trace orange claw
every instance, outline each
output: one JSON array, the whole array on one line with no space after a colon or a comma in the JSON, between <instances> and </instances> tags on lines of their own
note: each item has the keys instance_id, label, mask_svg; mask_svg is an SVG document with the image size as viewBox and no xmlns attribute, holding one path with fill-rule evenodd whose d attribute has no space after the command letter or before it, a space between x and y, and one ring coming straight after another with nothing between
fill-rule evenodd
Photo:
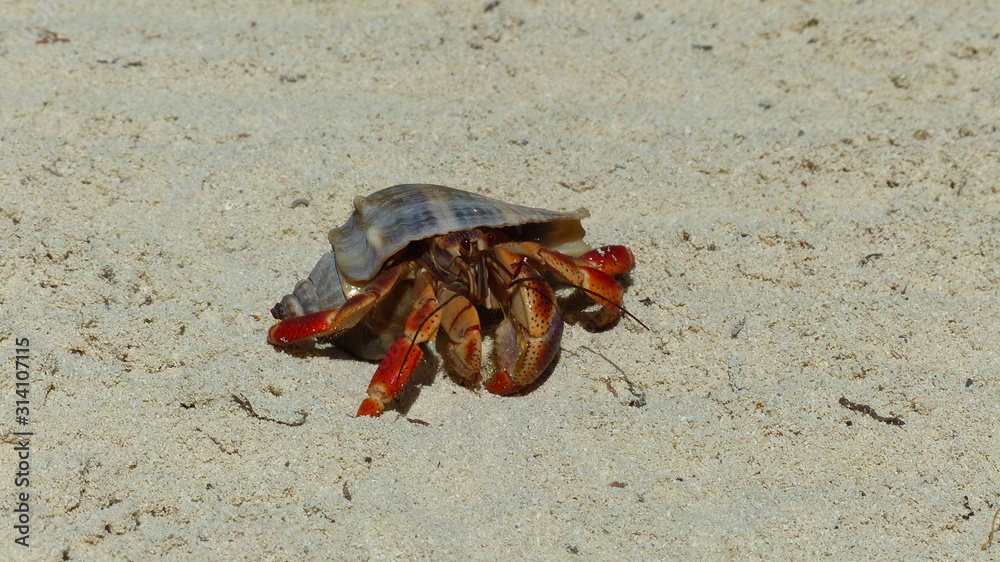
<instances>
[{"instance_id":1,"label":"orange claw","mask_svg":"<svg viewBox=\"0 0 1000 562\"><path fill-rule=\"evenodd\" d=\"M497 255L504 264L511 264L511 270L521 267L518 275L508 286L511 290L507 315L496 331L494 349L497 371L484 385L489 392L501 395L515 394L534 381L548 367L558 350L563 328L563 320L556 304L556 298L550 286L539 278L538 273L530 266L525 264L518 255L501 248L496 248Z\"/></svg>"}]
</instances>

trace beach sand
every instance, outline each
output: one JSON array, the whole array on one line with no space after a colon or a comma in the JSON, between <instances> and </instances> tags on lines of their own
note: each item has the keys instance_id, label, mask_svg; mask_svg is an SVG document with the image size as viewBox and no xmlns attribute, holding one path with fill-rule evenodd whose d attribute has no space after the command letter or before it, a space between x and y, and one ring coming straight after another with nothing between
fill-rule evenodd
<instances>
[{"instance_id":1,"label":"beach sand","mask_svg":"<svg viewBox=\"0 0 1000 562\"><path fill-rule=\"evenodd\" d=\"M8 559L577 559L996 559L1000 543L981 551L1000 500L1000 337L1000 65L1000 15L987 0L914 7L911 2L636 2L601 8L574 2L253 3L161 2L146 6L100 0L84 7L56 2L7 2L0 10L0 265L0 338L4 359L0 476L6 514L0 558ZM281 351L264 342L272 305L328 250L327 231L347 219L353 198L397 183L441 183L517 203L559 210L589 208L588 242L629 245L639 263L626 281L626 307L650 329L628 318L602 333L569 323L552 373L527 395L503 398L458 386L430 357L392 410L377 419L353 419L375 367L328 346ZM16 350L27 347L28 416L15 417ZM30 484L13 486L22 460ZM27 538L13 526L22 515Z\"/></svg>"}]
</instances>

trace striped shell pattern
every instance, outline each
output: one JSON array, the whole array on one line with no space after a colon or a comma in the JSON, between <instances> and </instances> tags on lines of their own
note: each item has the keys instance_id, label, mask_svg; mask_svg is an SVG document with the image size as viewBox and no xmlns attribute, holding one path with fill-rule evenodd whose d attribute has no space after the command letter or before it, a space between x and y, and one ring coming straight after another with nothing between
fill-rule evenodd
<instances>
[{"instance_id":1,"label":"striped shell pattern","mask_svg":"<svg viewBox=\"0 0 1000 562\"><path fill-rule=\"evenodd\" d=\"M524 227L524 239L533 239L551 248L576 256L589 249L582 241L584 232L579 222L590 215L584 207L573 212L558 212L512 204L450 187L426 184L406 184L386 188L368 196L354 198L354 212L343 226L332 229L328 236L333 247L337 269L343 280L350 285L360 285L374 277L388 259L412 242L451 232L480 228Z\"/></svg>"}]
</instances>

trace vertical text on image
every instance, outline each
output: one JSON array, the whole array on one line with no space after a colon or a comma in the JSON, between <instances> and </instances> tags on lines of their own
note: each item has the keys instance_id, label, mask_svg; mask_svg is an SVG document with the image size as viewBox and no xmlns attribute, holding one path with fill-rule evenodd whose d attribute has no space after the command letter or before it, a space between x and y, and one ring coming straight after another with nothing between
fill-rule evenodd
<instances>
[{"instance_id":1,"label":"vertical text on image","mask_svg":"<svg viewBox=\"0 0 1000 562\"><path fill-rule=\"evenodd\" d=\"M14 480L16 490L13 511L13 528L15 532L15 543L25 547L29 547L30 527L30 462L30 438L33 434L28 428L30 421L30 402L29 398L30 384L30 342L28 338L15 338L15 356L14 383L15 399L14 410L15 424L22 430L13 432L16 438L14 448L17 463Z\"/></svg>"}]
</instances>

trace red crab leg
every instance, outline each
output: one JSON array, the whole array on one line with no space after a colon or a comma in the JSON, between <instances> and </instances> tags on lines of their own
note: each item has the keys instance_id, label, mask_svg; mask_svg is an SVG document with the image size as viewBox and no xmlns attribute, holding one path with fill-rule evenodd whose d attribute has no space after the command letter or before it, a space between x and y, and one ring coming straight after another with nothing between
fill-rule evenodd
<instances>
[{"instance_id":1,"label":"red crab leg","mask_svg":"<svg viewBox=\"0 0 1000 562\"><path fill-rule=\"evenodd\" d=\"M620 275L631 271L635 265L635 259L633 254L627 247L619 245L614 245L610 246L606 246L592 250L582 255L577 259L587 262L597 269L609 275L614 276Z\"/></svg>"},{"instance_id":2,"label":"red crab leg","mask_svg":"<svg viewBox=\"0 0 1000 562\"><path fill-rule=\"evenodd\" d=\"M478 383L480 378L482 358L482 339L479 316L474 305L464 296L458 296L450 290L442 288L438 293L439 302L447 302L442 309L441 328L449 338L444 344L444 356L450 371L472 385Z\"/></svg>"},{"instance_id":3,"label":"red crab leg","mask_svg":"<svg viewBox=\"0 0 1000 562\"><path fill-rule=\"evenodd\" d=\"M403 336L396 340L382 359L368 387L368 397L362 402L356 416L379 416L400 391L419 363L423 355L420 345L434 337L438 330L441 314L429 275L422 271L417 277L413 293L414 297L413 310L407 320Z\"/></svg>"},{"instance_id":4,"label":"red crab leg","mask_svg":"<svg viewBox=\"0 0 1000 562\"><path fill-rule=\"evenodd\" d=\"M341 308L317 312L312 314L284 319L271 327L268 333L268 340L272 345L283 346L312 338L335 335L352 327L389 293L412 267L408 264L400 264L385 271L378 276L360 293L347 300Z\"/></svg>"},{"instance_id":5,"label":"red crab leg","mask_svg":"<svg viewBox=\"0 0 1000 562\"><path fill-rule=\"evenodd\" d=\"M634 256L625 246L607 246L590 251L579 258L573 258L567 255L554 251L532 242L523 242L506 246L512 251L541 261L542 265L567 281L586 290L593 300L604 307L602 313L595 321L599 326L607 326L619 318L623 292L622 286L611 276L629 272L634 266Z\"/></svg>"},{"instance_id":6,"label":"red crab leg","mask_svg":"<svg viewBox=\"0 0 1000 562\"><path fill-rule=\"evenodd\" d=\"M538 279L538 274L529 266L521 263L517 278L526 280L510 284L511 294L508 314L497 330L494 352L497 364L497 371L485 384L486 389L493 394L508 395L516 393L534 381L550 364L558 349L563 329L562 317L556 305L555 295L547 283ZM512 271L523 258L501 248L495 248L494 253Z\"/></svg>"}]
</instances>

